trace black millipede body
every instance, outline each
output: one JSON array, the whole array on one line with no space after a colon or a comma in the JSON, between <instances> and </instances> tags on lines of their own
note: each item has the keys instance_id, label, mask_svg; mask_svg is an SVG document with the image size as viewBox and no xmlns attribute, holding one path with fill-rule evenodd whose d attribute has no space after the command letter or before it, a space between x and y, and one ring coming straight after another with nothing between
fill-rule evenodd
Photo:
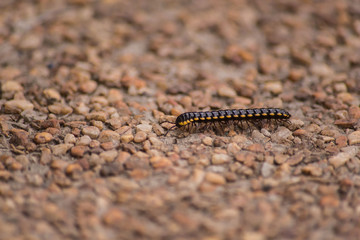
<instances>
[{"instance_id":1,"label":"black millipede body","mask_svg":"<svg viewBox=\"0 0 360 240\"><path fill-rule=\"evenodd\" d=\"M292 116L289 112L283 109L277 108L256 108L252 109L233 109L213 111L199 112L186 112L178 116L174 124L176 124L169 129L165 135L166 136L168 132L176 127L180 129L185 128L183 127L199 124L217 123L217 122L221 123L234 122L232 123L240 122L244 121L254 123L258 122L261 120L287 120Z\"/></svg>"}]
</instances>

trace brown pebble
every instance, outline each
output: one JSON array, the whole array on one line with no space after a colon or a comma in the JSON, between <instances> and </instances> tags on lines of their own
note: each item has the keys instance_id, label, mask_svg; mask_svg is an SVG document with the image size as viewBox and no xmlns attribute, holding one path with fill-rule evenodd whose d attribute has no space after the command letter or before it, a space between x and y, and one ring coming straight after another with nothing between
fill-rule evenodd
<instances>
[{"instance_id":1,"label":"brown pebble","mask_svg":"<svg viewBox=\"0 0 360 240\"><path fill-rule=\"evenodd\" d=\"M113 162L116 157L118 154L117 150L108 150L110 151L105 151L101 153L100 154L99 156L106 162Z\"/></svg>"},{"instance_id":2,"label":"brown pebble","mask_svg":"<svg viewBox=\"0 0 360 240\"><path fill-rule=\"evenodd\" d=\"M76 163L74 163L67 165L67 166L65 170L65 172L67 175L71 175L75 172L81 172L83 170L80 164Z\"/></svg>"},{"instance_id":3,"label":"brown pebble","mask_svg":"<svg viewBox=\"0 0 360 240\"><path fill-rule=\"evenodd\" d=\"M104 215L103 218L103 222L107 225L111 225L115 226L119 224L119 222L122 222L125 218L125 214L120 210L116 208L111 208L113 209L109 209Z\"/></svg>"},{"instance_id":4,"label":"brown pebble","mask_svg":"<svg viewBox=\"0 0 360 240\"><path fill-rule=\"evenodd\" d=\"M103 148L105 150L110 150L114 148L115 146L114 142L105 142L100 144L101 148Z\"/></svg>"},{"instance_id":5,"label":"brown pebble","mask_svg":"<svg viewBox=\"0 0 360 240\"><path fill-rule=\"evenodd\" d=\"M225 164L226 163L230 162L230 157L226 154L213 154L211 160L212 164L217 165Z\"/></svg>"},{"instance_id":6,"label":"brown pebble","mask_svg":"<svg viewBox=\"0 0 360 240\"><path fill-rule=\"evenodd\" d=\"M207 146L212 146L213 142L213 139L210 137L207 136L202 139L203 144L205 144Z\"/></svg>"},{"instance_id":7,"label":"brown pebble","mask_svg":"<svg viewBox=\"0 0 360 240\"><path fill-rule=\"evenodd\" d=\"M65 104L60 103L56 103L52 105L50 105L48 106L48 110L52 113L59 115L65 115L69 114L73 112L73 109L67 105Z\"/></svg>"},{"instance_id":8,"label":"brown pebble","mask_svg":"<svg viewBox=\"0 0 360 240\"><path fill-rule=\"evenodd\" d=\"M337 137L335 141L335 142L339 147L340 148L347 146L347 136L343 135L342 135L338 137Z\"/></svg>"},{"instance_id":9,"label":"brown pebble","mask_svg":"<svg viewBox=\"0 0 360 240\"><path fill-rule=\"evenodd\" d=\"M79 84L79 90L84 93L91 93L95 91L97 87L97 82L92 80L89 80L85 81Z\"/></svg>"},{"instance_id":10,"label":"brown pebble","mask_svg":"<svg viewBox=\"0 0 360 240\"><path fill-rule=\"evenodd\" d=\"M300 163L301 163L304 158L304 154L301 152L300 152L292 156L290 156L287 160L287 164L291 165L289 166L294 166Z\"/></svg>"},{"instance_id":11,"label":"brown pebble","mask_svg":"<svg viewBox=\"0 0 360 240\"><path fill-rule=\"evenodd\" d=\"M82 129L82 133L85 135L88 135L90 138L95 139L99 136L100 132L99 128L98 128L94 126L89 126L87 127L86 127Z\"/></svg>"},{"instance_id":12,"label":"brown pebble","mask_svg":"<svg viewBox=\"0 0 360 240\"><path fill-rule=\"evenodd\" d=\"M88 149L86 146L75 146L71 148L71 155L75 157L83 157L83 156Z\"/></svg>"},{"instance_id":13,"label":"brown pebble","mask_svg":"<svg viewBox=\"0 0 360 240\"><path fill-rule=\"evenodd\" d=\"M57 156L61 156L66 154L66 152L74 145L72 144L68 144L64 143L66 144L60 144L51 146L52 153Z\"/></svg>"},{"instance_id":14,"label":"brown pebble","mask_svg":"<svg viewBox=\"0 0 360 240\"><path fill-rule=\"evenodd\" d=\"M36 134L34 138L34 142L38 144L41 144L50 142L53 138L53 137L50 133L46 132L42 132L37 134Z\"/></svg>"},{"instance_id":15,"label":"brown pebble","mask_svg":"<svg viewBox=\"0 0 360 240\"><path fill-rule=\"evenodd\" d=\"M122 152L119 152L117 158L114 160L121 163L125 163L128 158L129 160L130 155L131 157L130 153L124 151L120 151Z\"/></svg>"},{"instance_id":16,"label":"brown pebble","mask_svg":"<svg viewBox=\"0 0 360 240\"><path fill-rule=\"evenodd\" d=\"M114 131L110 130L105 130L101 131L101 132L99 136L98 141L103 142L116 141L120 141L120 134Z\"/></svg>"},{"instance_id":17,"label":"brown pebble","mask_svg":"<svg viewBox=\"0 0 360 240\"><path fill-rule=\"evenodd\" d=\"M322 169L320 167L313 165L308 165L304 167L301 170L303 174L312 175L310 176L320 177L322 174Z\"/></svg>"},{"instance_id":18,"label":"brown pebble","mask_svg":"<svg viewBox=\"0 0 360 240\"><path fill-rule=\"evenodd\" d=\"M7 113L20 113L24 111L25 110L33 110L34 106L32 103L26 100L12 100L5 102L4 107L4 111Z\"/></svg>"},{"instance_id":19,"label":"brown pebble","mask_svg":"<svg viewBox=\"0 0 360 240\"><path fill-rule=\"evenodd\" d=\"M140 131L136 133L134 138L134 142L136 143L140 143L145 141L147 137L147 136L146 132Z\"/></svg>"},{"instance_id":20,"label":"brown pebble","mask_svg":"<svg viewBox=\"0 0 360 240\"><path fill-rule=\"evenodd\" d=\"M92 112L86 115L86 119L89 120L95 120L105 122L107 120L108 116L109 115L105 112L101 111L96 111Z\"/></svg>"},{"instance_id":21,"label":"brown pebble","mask_svg":"<svg viewBox=\"0 0 360 240\"><path fill-rule=\"evenodd\" d=\"M169 167L173 165L171 161L167 158L165 157L155 156L151 158L150 157L150 162L153 167L156 168L162 168Z\"/></svg>"},{"instance_id":22,"label":"brown pebble","mask_svg":"<svg viewBox=\"0 0 360 240\"><path fill-rule=\"evenodd\" d=\"M211 172L207 172L205 175L205 180L210 183L218 185L222 185L226 183L226 182L225 178L221 175L217 173Z\"/></svg>"},{"instance_id":23,"label":"brown pebble","mask_svg":"<svg viewBox=\"0 0 360 240\"><path fill-rule=\"evenodd\" d=\"M131 142L134 138L134 135L130 134L125 134L121 136L120 139L122 143L127 143Z\"/></svg>"},{"instance_id":24,"label":"brown pebble","mask_svg":"<svg viewBox=\"0 0 360 240\"><path fill-rule=\"evenodd\" d=\"M9 141L13 144L15 145L19 145L24 146L28 144L29 140L29 134L28 132L21 129L11 129L12 136Z\"/></svg>"},{"instance_id":25,"label":"brown pebble","mask_svg":"<svg viewBox=\"0 0 360 240\"><path fill-rule=\"evenodd\" d=\"M354 145L360 143L360 130L356 131L355 131L349 134L347 138L348 138L349 142L349 145Z\"/></svg>"},{"instance_id":26,"label":"brown pebble","mask_svg":"<svg viewBox=\"0 0 360 240\"><path fill-rule=\"evenodd\" d=\"M353 106L349 107L349 111L348 109L350 119L354 119L359 120L360 118L360 107L356 106Z\"/></svg>"},{"instance_id":27,"label":"brown pebble","mask_svg":"<svg viewBox=\"0 0 360 240\"><path fill-rule=\"evenodd\" d=\"M44 90L43 93L46 99L51 100L57 100L57 101L61 100L61 96L59 92L56 89L52 88L48 88Z\"/></svg>"}]
</instances>

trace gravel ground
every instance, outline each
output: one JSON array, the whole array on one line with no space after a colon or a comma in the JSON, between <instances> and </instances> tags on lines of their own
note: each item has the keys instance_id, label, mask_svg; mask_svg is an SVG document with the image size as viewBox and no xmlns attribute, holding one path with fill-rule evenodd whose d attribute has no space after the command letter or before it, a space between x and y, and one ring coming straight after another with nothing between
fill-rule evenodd
<instances>
[{"instance_id":1,"label":"gravel ground","mask_svg":"<svg viewBox=\"0 0 360 240\"><path fill-rule=\"evenodd\" d=\"M69 0L65 1L33 0L1 0L0 7L0 130L0 239L62 239L195 239L206 240L229 239L259 240L272 239L360 239L360 2L356 0L270 0L186 0L182 1L166 0ZM224 131L200 130L190 134L172 130L165 138L164 133L172 125L163 121L172 121L183 112L215 109L274 107L287 109L292 115L290 124Z\"/></svg>"}]
</instances>

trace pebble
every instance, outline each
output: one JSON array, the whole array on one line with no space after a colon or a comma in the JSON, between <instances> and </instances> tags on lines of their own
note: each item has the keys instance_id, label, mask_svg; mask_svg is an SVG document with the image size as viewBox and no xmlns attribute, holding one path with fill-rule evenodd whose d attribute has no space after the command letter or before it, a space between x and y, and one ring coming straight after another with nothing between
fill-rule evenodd
<instances>
[{"instance_id":1,"label":"pebble","mask_svg":"<svg viewBox=\"0 0 360 240\"><path fill-rule=\"evenodd\" d=\"M117 150L108 150L110 151L105 151L101 153L100 154L99 156L106 162L113 162L115 158L116 158L118 154Z\"/></svg>"},{"instance_id":2,"label":"pebble","mask_svg":"<svg viewBox=\"0 0 360 240\"><path fill-rule=\"evenodd\" d=\"M225 164L226 163L230 162L230 157L226 154L214 154L211 159L212 164L217 165Z\"/></svg>"},{"instance_id":3,"label":"pebble","mask_svg":"<svg viewBox=\"0 0 360 240\"><path fill-rule=\"evenodd\" d=\"M122 143L127 143L131 142L134 138L134 135L132 134L125 134L121 136L120 139Z\"/></svg>"},{"instance_id":4,"label":"pebble","mask_svg":"<svg viewBox=\"0 0 360 240\"><path fill-rule=\"evenodd\" d=\"M234 155L238 153L241 149L237 143L229 143L227 149L227 153L231 155Z\"/></svg>"},{"instance_id":5,"label":"pebble","mask_svg":"<svg viewBox=\"0 0 360 240\"><path fill-rule=\"evenodd\" d=\"M360 143L360 130L356 131L355 131L351 133L348 135L349 145L353 145L358 144Z\"/></svg>"},{"instance_id":6,"label":"pebble","mask_svg":"<svg viewBox=\"0 0 360 240\"><path fill-rule=\"evenodd\" d=\"M77 144L79 146L88 146L92 140L91 139L88 135L85 135L81 137L80 138Z\"/></svg>"},{"instance_id":7,"label":"pebble","mask_svg":"<svg viewBox=\"0 0 360 240\"><path fill-rule=\"evenodd\" d=\"M354 96L350 93L346 92L342 92L338 94L337 95L337 99L338 99L345 103L350 104L354 101Z\"/></svg>"},{"instance_id":8,"label":"pebble","mask_svg":"<svg viewBox=\"0 0 360 240\"><path fill-rule=\"evenodd\" d=\"M83 170L80 164L76 163L74 163L67 165L67 166L65 170L65 173L68 175L72 175L76 172L81 172Z\"/></svg>"},{"instance_id":9,"label":"pebble","mask_svg":"<svg viewBox=\"0 0 360 240\"><path fill-rule=\"evenodd\" d=\"M10 143L17 145L19 145L24 146L28 144L29 140L29 134L28 132L21 129L11 129L11 131L12 135L10 139Z\"/></svg>"},{"instance_id":10,"label":"pebble","mask_svg":"<svg viewBox=\"0 0 360 240\"><path fill-rule=\"evenodd\" d=\"M51 100L55 100L59 101L61 100L61 96L59 92L56 89L52 88L48 88L44 90L43 93L46 99Z\"/></svg>"},{"instance_id":11,"label":"pebble","mask_svg":"<svg viewBox=\"0 0 360 240\"><path fill-rule=\"evenodd\" d=\"M274 165L270 164L271 163L264 162L261 168L261 172L262 176L266 178L266 177L270 177L274 173L276 169Z\"/></svg>"},{"instance_id":12,"label":"pebble","mask_svg":"<svg viewBox=\"0 0 360 240\"><path fill-rule=\"evenodd\" d=\"M211 172L207 172L205 175L205 180L210 183L218 185L224 185L226 182L226 178L221 175L217 173Z\"/></svg>"},{"instance_id":13,"label":"pebble","mask_svg":"<svg viewBox=\"0 0 360 240\"><path fill-rule=\"evenodd\" d=\"M122 100L123 98L123 97L121 93L118 89L110 89L107 96L107 101L108 99L109 103L114 103Z\"/></svg>"},{"instance_id":14,"label":"pebble","mask_svg":"<svg viewBox=\"0 0 360 240\"><path fill-rule=\"evenodd\" d=\"M8 166L7 166L9 170L14 171L20 170L24 167L23 166L20 162L14 161Z\"/></svg>"},{"instance_id":15,"label":"pebble","mask_svg":"<svg viewBox=\"0 0 360 240\"><path fill-rule=\"evenodd\" d=\"M96 111L92 112L86 115L86 119L89 120L95 120L105 122L107 120L108 116L109 115L105 112L101 111Z\"/></svg>"},{"instance_id":16,"label":"pebble","mask_svg":"<svg viewBox=\"0 0 360 240\"><path fill-rule=\"evenodd\" d=\"M356 106L351 106L348 111L349 115L350 118L353 119L359 120L360 118L360 107Z\"/></svg>"},{"instance_id":17,"label":"pebble","mask_svg":"<svg viewBox=\"0 0 360 240\"><path fill-rule=\"evenodd\" d=\"M237 96L237 95L236 91L232 88L228 86L222 86L218 88L218 95L222 97L224 97L233 98Z\"/></svg>"},{"instance_id":18,"label":"pebble","mask_svg":"<svg viewBox=\"0 0 360 240\"><path fill-rule=\"evenodd\" d=\"M202 143L207 146L212 146L213 144L213 138L207 136L202 139Z\"/></svg>"},{"instance_id":19,"label":"pebble","mask_svg":"<svg viewBox=\"0 0 360 240\"><path fill-rule=\"evenodd\" d=\"M53 154L57 156L61 156L65 155L68 150L74 145L69 143L63 143L65 144L60 144L52 146L51 145L51 150Z\"/></svg>"},{"instance_id":20,"label":"pebble","mask_svg":"<svg viewBox=\"0 0 360 240\"><path fill-rule=\"evenodd\" d=\"M351 147L346 147L341 149L342 152L339 153L334 156L330 157L329 162L334 168L337 168L343 165L351 158L355 156L359 151L359 147L355 146L349 146Z\"/></svg>"},{"instance_id":21,"label":"pebble","mask_svg":"<svg viewBox=\"0 0 360 240\"><path fill-rule=\"evenodd\" d=\"M95 139L99 136L100 132L99 128L98 128L94 126L90 126L83 128L82 131L83 134L88 136L93 139Z\"/></svg>"},{"instance_id":22,"label":"pebble","mask_svg":"<svg viewBox=\"0 0 360 240\"><path fill-rule=\"evenodd\" d=\"M323 172L321 168L317 166L313 165L306 165L308 166L304 166L301 170L302 173L307 175L316 176L314 177L319 177L321 176Z\"/></svg>"},{"instance_id":23,"label":"pebble","mask_svg":"<svg viewBox=\"0 0 360 240\"><path fill-rule=\"evenodd\" d=\"M69 144L74 144L76 142L76 138L73 134L69 133L67 134L66 134L64 139L64 143Z\"/></svg>"},{"instance_id":24,"label":"pebble","mask_svg":"<svg viewBox=\"0 0 360 240\"><path fill-rule=\"evenodd\" d=\"M346 146L347 144L347 140L348 140L347 136L343 135L342 135L338 137L337 137L335 141L335 142L338 146L339 147L341 148Z\"/></svg>"},{"instance_id":25,"label":"pebble","mask_svg":"<svg viewBox=\"0 0 360 240\"><path fill-rule=\"evenodd\" d=\"M105 225L115 226L120 223L118 222L122 222L127 219L126 218L125 214L120 210L116 208L111 208L105 213L103 217L103 221Z\"/></svg>"},{"instance_id":26,"label":"pebble","mask_svg":"<svg viewBox=\"0 0 360 240\"><path fill-rule=\"evenodd\" d=\"M279 81L272 81L270 82L266 82L264 87L266 91L269 91L274 94L277 95L283 92L283 90L282 83Z\"/></svg>"},{"instance_id":27,"label":"pebble","mask_svg":"<svg viewBox=\"0 0 360 240\"><path fill-rule=\"evenodd\" d=\"M40 132L42 133L37 133L34 138L34 142L38 144L42 144L50 142L53 138L53 137L50 133L46 132Z\"/></svg>"},{"instance_id":28,"label":"pebble","mask_svg":"<svg viewBox=\"0 0 360 240\"><path fill-rule=\"evenodd\" d=\"M91 93L95 91L97 87L98 86L96 81L91 80L87 80L85 81L80 83L79 86L79 90L83 93L87 93L87 94Z\"/></svg>"},{"instance_id":29,"label":"pebble","mask_svg":"<svg viewBox=\"0 0 360 240\"><path fill-rule=\"evenodd\" d=\"M20 113L26 110L33 110L34 106L32 103L26 100L9 100L11 101L7 101L4 105L4 109L6 113Z\"/></svg>"},{"instance_id":30,"label":"pebble","mask_svg":"<svg viewBox=\"0 0 360 240\"><path fill-rule=\"evenodd\" d=\"M7 81L1 85L2 94L3 93L10 92L14 92L23 91L23 88L20 83L19 83L15 81Z\"/></svg>"},{"instance_id":31,"label":"pebble","mask_svg":"<svg viewBox=\"0 0 360 240\"><path fill-rule=\"evenodd\" d=\"M141 132L150 133L152 130L152 125L146 124L140 124L136 126L136 132L143 131Z\"/></svg>"},{"instance_id":32,"label":"pebble","mask_svg":"<svg viewBox=\"0 0 360 240\"><path fill-rule=\"evenodd\" d=\"M150 165L151 163L152 167L157 168L162 168L169 167L173 165L171 161L168 158L159 156L155 156L150 158Z\"/></svg>"},{"instance_id":33,"label":"pebble","mask_svg":"<svg viewBox=\"0 0 360 240\"><path fill-rule=\"evenodd\" d=\"M88 149L86 146L75 146L71 148L71 155L75 157L83 157L85 153Z\"/></svg>"},{"instance_id":34,"label":"pebble","mask_svg":"<svg viewBox=\"0 0 360 240\"><path fill-rule=\"evenodd\" d=\"M55 103L55 104L48 106L48 110L52 113L59 115L65 115L69 114L73 112L73 109L67 105L65 104L59 103Z\"/></svg>"},{"instance_id":35,"label":"pebble","mask_svg":"<svg viewBox=\"0 0 360 240\"><path fill-rule=\"evenodd\" d=\"M115 146L114 142L106 142L99 144L101 143L96 140L94 140L88 145L93 148L101 146L101 149L102 147L105 151L114 149L115 147Z\"/></svg>"},{"instance_id":36,"label":"pebble","mask_svg":"<svg viewBox=\"0 0 360 240\"><path fill-rule=\"evenodd\" d=\"M283 142L287 142L288 140L292 140L294 138L291 131L287 128L280 126L277 131L272 135L271 136L272 141L279 143Z\"/></svg>"},{"instance_id":37,"label":"pebble","mask_svg":"<svg viewBox=\"0 0 360 240\"><path fill-rule=\"evenodd\" d=\"M110 130L103 130L99 135L98 141L101 142L118 141L120 141L120 134L114 131Z\"/></svg>"},{"instance_id":38,"label":"pebble","mask_svg":"<svg viewBox=\"0 0 360 240\"><path fill-rule=\"evenodd\" d=\"M290 166L294 166L300 163L301 163L304 158L304 156L303 152L298 152L298 153L292 156L291 156L288 158L286 163L290 165Z\"/></svg>"},{"instance_id":39,"label":"pebble","mask_svg":"<svg viewBox=\"0 0 360 240\"><path fill-rule=\"evenodd\" d=\"M140 131L136 133L134 138L134 142L136 143L140 143L143 142L147 139L147 135L146 132Z\"/></svg>"}]
</instances>

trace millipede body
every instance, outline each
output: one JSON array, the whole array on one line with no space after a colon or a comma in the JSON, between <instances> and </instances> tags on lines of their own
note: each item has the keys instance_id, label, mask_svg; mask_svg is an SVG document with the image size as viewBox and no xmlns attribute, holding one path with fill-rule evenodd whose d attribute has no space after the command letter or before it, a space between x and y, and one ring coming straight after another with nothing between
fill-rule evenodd
<instances>
[{"instance_id":1,"label":"millipede body","mask_svg":"<svg viewBox=\"0 0 360 240\"><path fill-rule=\"evenodd\" d=\"M223 123L231 121L234 122L239 122L243 121L252 122L256 122L260 120L286 120L290 118L291 114L287 111L283 109L277 108L255 108L253 109L233 109L212 111L198 112L186 112L179 115L176 120L174 126L169 129L169 131L175 127L180 128L198 123Z\"/></svg>"}]
</instances>

